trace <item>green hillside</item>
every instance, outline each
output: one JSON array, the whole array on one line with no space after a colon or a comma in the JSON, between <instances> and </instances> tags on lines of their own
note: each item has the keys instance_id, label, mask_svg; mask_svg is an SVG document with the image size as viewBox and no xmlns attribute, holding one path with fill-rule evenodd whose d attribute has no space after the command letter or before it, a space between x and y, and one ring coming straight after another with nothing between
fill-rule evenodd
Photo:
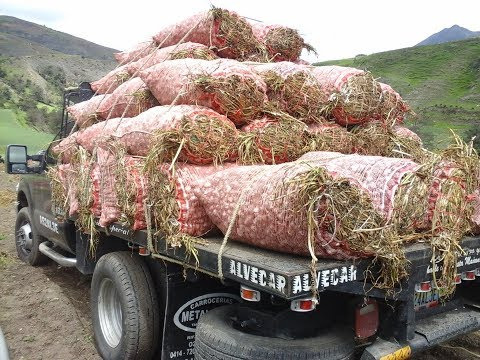
<instances>
[{"instance_id":1,"label":"green hillside","mask_svg":"<svg viewBox=\"0 0 480 360\"><path fill-rule=\"evenodd\" d=\"M19 122L44 132L55 133L60 123L63 88L71 86L75 86L84 81L92 81L98 79L116 66L113 56L114 49L107 48L64 33L53 30L43 26L9 16L0 16L0 109L8 109L12 111Z\"/></svg>"},{"instance_id":2,"label":"green hillside","mask_svg":"<svg viewBox=\"0 0 480 360\"><path fill-rule=\"evenodd\" d=\"M351 59L336 60L319 63L314 65L329 65L333 64L354 67L368 70L381 81L389 84L396 89L411 106L417 114L416 119L409 119L407 123L410 127L421 135L426 145L431 148L437 148L442 146L449 135L449 128L453 128L466 138L477 133L480 138L480 38L466 40L436 45L408 48L368 55L359 55Z\"/></svg>"},{"instance_id":3,"label":"green hillside","mask_svg":"<svg viewBox=\"0 0 480 360\"><path fill-rule=\"evenodd\" d=\"M27 145L29 154L33 154L38 151L44 149L47 144L53 140L54 135L37 131L27 126L23 126L16 120L13 112L9 110L0 109L0 155L4 156L7 144L18 144Z\"/></svg>"}]
</instances>

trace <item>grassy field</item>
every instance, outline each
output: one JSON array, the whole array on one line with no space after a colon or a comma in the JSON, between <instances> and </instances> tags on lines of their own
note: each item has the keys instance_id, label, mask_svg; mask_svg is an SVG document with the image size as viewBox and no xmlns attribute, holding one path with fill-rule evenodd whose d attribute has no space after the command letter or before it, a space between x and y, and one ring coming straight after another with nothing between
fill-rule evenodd
<instances>
[{"instance_id":1,"label":"grassy field","mask_svg":"<svg viewBox=\"0 0 480 360\"><path fill-rule=\"evenodd\" d=\"M381 81L392 85L409 103L417 114L417 118L409 120L408 125L420 134L427 145L432 148L442 147L450 133L449 128L453 128L460 134L466 136L476 129L480 137L480 38L467 40L435 45L409 48L367 55L359 55L354 58L324 62L318 65L327 65L332 64L355 67L371 71L373 75Z\"/></svg>"},{"instance_id":2,"label":"grassy field","mask_svg":"<svg viewBox=\"0 0 480 360\"><path fill-rule=\"evenodd\" d=\"M15 118L14 113L10 110L0 109L0 154L4 155L7 144L20 144L28 146L28 150L29 154L33 154L41 149L45 149L47 144L55 137L51 134L36 131L19 123Z\"/></svg>"}]
</instances>

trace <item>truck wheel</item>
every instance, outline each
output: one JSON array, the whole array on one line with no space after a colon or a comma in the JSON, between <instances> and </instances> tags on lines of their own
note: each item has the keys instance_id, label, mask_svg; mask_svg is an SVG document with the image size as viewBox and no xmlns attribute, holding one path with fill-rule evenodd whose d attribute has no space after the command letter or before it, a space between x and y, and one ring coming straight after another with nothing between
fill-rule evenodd
<instances>
[{"instance_id":1,"label":"truck wheel","mask_svg":"<svg viewBox=\"0 0 480 360\"><path fill-rule=\"evenodd\" d=\"M28 208L24 207L18 212L15 225L15 240L17 253L19 258L26 263L35 266L44 264L48 261L48 257L47 257L39 251L39 245L47 240L36 234L36 231L33 226L29 213Z\"/></svg>"},{"instance_id":2,"label":"truck wheel","mask_svg":"<svg viewBox=\"0 0 480 360\"><path fill-rule=\"evenodd\" d=\"M159 314L157 298L152 277L144 260L137 255L127 252L112 252L101 257L95 267L91 285L91 305L94 334L96 348L103 359L111 360L124 359L151 359L155 352L159 335Z\"/></svg>"},{"instance_id":3,"label":"truck wheel","mask_svg":"<svg viewBox=\"0 0 480 360\"><path fill-rule=\"evenodd\" d=\"M295 360L316 359L343 360L353 358L354 348L354 337L351 331L331 329L327 333L302 339L282 339L249 334L241 331L234 325L239 304L215 308L202 316L197 324L194 349L196 360L227 360L242 359L246 360L263 359L280 359L285 360L290 359Z\"/></svg>"}]
</instances>

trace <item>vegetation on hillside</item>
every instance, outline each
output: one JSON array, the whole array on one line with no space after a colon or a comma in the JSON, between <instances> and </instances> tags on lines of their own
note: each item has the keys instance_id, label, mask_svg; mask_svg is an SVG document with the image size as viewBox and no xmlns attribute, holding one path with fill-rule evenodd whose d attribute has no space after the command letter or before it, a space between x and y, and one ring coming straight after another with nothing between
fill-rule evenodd
<instances>
[{"instance_id":1,"label":"vegetation on hillside","mask_svg":"<svg viewBox=\"0 0 480 360\"><path fill-rule=\"evenodd\" d=\"M408 48L368 55L360 55L351 59L337 60L320 63L315 65L328 65L333 64L356 67L368 70L381 81L392 85L410 104L417 114L417 118L410 118L407 123L413 130L419 133L427 146L431 148L442 147L450 134L448 128L453 128L466 138L472 135L480 136L480 38L436 45Z\"/></svg>"},{"instance_id":2,"label":"vegetation on hillside","mask_svg":"<svg viewBox=\"0 0 480 360\"><path fill-rule=\"evenodd\" d=\"M11 110L20 123L43 132L56 133L60 124L61 112L63 104L63 89L70 86L74 86L83 81L94 81L116 66L113 57L114 49L107 48L67 34L60 32L26 21L7 16L0 16L0 108Z\"/></svg>"}]
</instances>

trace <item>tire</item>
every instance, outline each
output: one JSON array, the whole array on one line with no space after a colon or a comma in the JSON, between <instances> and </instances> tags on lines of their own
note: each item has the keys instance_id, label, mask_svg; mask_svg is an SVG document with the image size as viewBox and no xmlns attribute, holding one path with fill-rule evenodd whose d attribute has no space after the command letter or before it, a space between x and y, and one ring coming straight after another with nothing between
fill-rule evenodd
<instances>
[{"instance_id":1,"label":"tire","mask_svg":"<svg viewBox=\"0 0 480 360\"><path fill-rule=\"evenodd\" d=\"M327 359L332 360L349 359L353 358L354 348L354 334L347 330L337 330L333 329L326 334L303 339L290 340L253 335L242 332L233 327L231 318L235 316L239 305L230 305L216 308L203 315L199 320L196 330L194 350L196 360L232 360L237 359L252 360L265 359L300 360Z\"/></svg>"},{"instance_id":2,"label":"tire","mask_svg":"<svg viewBox=\"0 0 480 360\"><path fill-rule=\"evenodd\" d=\"M43 254L39 251L39 245L47 240L38 235L34 227L29 214L28 207L24 207L18 212L15 225L15 243L18 257L24 262L33 266L36 266L44 264L48 261L48 257Z\"/></svg>"},{"instance_id":3,"label":"tire","mask_svg":"<svg viewBox=\"0 0 480 360\"><path fill-rule=\"evenodd\" d=\"M130 359L140 360L151 359L155 353L159 335L159 314L157 297L152 277L144 260L131 252L112 252L101 257L95 267L91 285L91 306L95 343L98 352L105 360Z\"/></svg>"}]
</instances>

